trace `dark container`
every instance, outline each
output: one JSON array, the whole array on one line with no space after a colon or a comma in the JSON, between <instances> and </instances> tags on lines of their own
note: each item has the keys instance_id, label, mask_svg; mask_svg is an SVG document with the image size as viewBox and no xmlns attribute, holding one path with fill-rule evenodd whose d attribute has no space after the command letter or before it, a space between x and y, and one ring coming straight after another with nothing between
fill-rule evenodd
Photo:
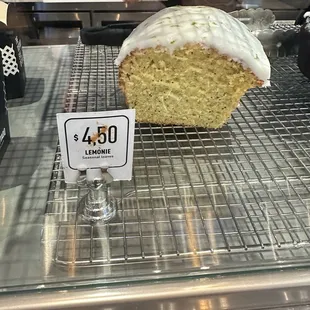
<instances>
[{"instance_id":1,"label":"dark container","mask_svg":"<svg viewBox=\"0 0 310 310\"><path fill-rule=\"evenodd\" d=\"M0 61L0 116L6 112L7 110L6 94L6 90L4 76L3 71L2 64ZM1 51L0 53L0 60L1 58Z\"/></svg>"},{"instance_id":2,"label":"dark container","mask_svg":"<svg viewBox=\"0 0 310 310\"><path fill-rule=\"evenodd\" d=\"M9 124L8 113L6 110L6 112L1 114L0 117L0 164L6 150L10 140L10 135Z\"/></svg>"},{"instance_id":3,"label":"dark container","mask_svg":"<svg viewBox=\"0 0 310 310\"><path fill-rule=\"evenodd\" d=\"M9 5L7 12L7 25L1 22L0 23L0 50L2 54L2 59L3 71L6 88L6 98L7 100L16 98L20 98L24 96L26 83L26 76L25 72L24 59L22 49L22 45L21 40L18 34L14 28L16 28L16 14L14 6Z\"/></svg>"},{"instance_id":4,"label":"dark container","mask_svg":"<svg viewBox=\"0 0 310 310\"><path fill-rule=\"evenodd\" d=\"M6 102L6 98L5 83L4 79L3 68L1 62L0 63L0 164L6 150L10 140L10 135L9 124L7 107ZM1 51L0 53L0 60L1 58Z\"/></svg>"}]
</instances>

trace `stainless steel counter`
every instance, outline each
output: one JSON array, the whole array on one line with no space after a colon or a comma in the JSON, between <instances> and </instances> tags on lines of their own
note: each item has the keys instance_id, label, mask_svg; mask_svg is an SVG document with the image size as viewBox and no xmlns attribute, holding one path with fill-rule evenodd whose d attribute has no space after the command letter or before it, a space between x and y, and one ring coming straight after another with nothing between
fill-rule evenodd
<instances>
[{"instance_id":1,"label":"stainless steel counter","mask_svg":"<svg viewBox=\"0 0 310 310\"><path fill-rule=\"evenodd\" d=\"M252 310L257 309L310 310L309 271L296 271L290 272L273 272L266 274L239 275L191 280L181 280L175 281L121 285L114 287L102 287L99 281L93 280L84 283L84 287L78 288L68 282L68 287L59 288L54 291L42 291L43 287L36 289L25 294L25 292L15 293L0 298L0 309L38 310L51 309L64 309L68 308L78 310L82 309L99 310L142 310L146 309L155 310L169 310L173 309L180 310L219 310L224 309L239 310L243 309Z\"/></svg>"},{"instance_id":2,"label":"stainless steel counter","mask_svg":"<svg viewBox=\"0 0 310 310\"><path fill-rule=\"evenodd\" d=\"M23 45L37 45L66 44L75 43L79 35L79 29L91 26L100 26L118 22L142 21L165 7L165 1L140 1L128 4L123 1L97 1L86 2L82 0L75 1L67 0L63 1L55 0L37 0L33 1L25 0L11 0L13 6L14 5L19 15L17 26L21 30ZM254 8L261 7L273 10L277 20L295 20L301 9L307 7L307 1L301 0L290 1L276 0L267 1L263 0L192 0L182 1L178 3L185 5L208 5L217 7L228 12L243 8Z\"/></svg>"}]
</instances>

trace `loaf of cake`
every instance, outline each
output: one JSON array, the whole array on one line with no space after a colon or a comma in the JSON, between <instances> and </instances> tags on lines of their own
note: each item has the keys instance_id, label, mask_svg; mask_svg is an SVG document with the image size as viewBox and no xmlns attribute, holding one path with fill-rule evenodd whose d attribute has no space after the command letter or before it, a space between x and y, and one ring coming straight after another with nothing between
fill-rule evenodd
<instances>
[{"instance_id":1,"label":"loaf of cake","mask_svg":"<svg viewBox=\"0 0 310 310\"><path fill-rule=\"evenodd\" d=\"M173 124L214 128L219 128L228 121L233 110L238 106L240 99L248 89L258 86L269 86L270 64L261 44L257 38L250 32L246 26L233 17L221 10L209 7L199 6L177 6L164 9L155 14L140 24L124 42L115 63L119 66L119 84L125 95L128 107L136 109L136 121L160 124Z\"/></svg>"}]
</instances>

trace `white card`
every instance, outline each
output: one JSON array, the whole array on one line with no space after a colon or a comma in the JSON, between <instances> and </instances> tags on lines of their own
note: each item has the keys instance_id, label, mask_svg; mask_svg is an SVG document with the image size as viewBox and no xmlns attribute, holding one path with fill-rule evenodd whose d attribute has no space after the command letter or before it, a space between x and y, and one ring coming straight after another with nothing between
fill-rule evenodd
<instances>
[{"instance_id":1,"label":"white card","mask_svg":"<svg viewBox=\"0 0 310 310\"><path fill-rule=\"evenodd\" d=\"M133 147L134 143L135 114L135 110L131 109L100 112L62 113L57 114L57 120L62 160L66 183L75 183L79 175L79 170L93 169L97 168L108 167L108 171L115 180L130 180L132 176Z\"/></svg>"}]
</instances>

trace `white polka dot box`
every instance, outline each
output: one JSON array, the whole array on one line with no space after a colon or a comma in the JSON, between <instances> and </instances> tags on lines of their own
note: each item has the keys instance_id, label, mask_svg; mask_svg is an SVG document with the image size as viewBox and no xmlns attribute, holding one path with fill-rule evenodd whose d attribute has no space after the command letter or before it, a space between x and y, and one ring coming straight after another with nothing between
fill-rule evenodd
<instances>
[{"instance_id":1,"label":"white polka dot box","mask_svg":"<svg viewBox=\"0 0 310 310\"><path fill-rule=\"evenodd\" d=\"M18 35L15 31L15 29L9 28L11 23L9 16L16 18L16 15L14 11L14 6L11 6L5 3L0 0L0 162L10 142L10 132L9 119L7 105L7 100L17 98L23 97L25 93L26 79L23 54L21 41ZM5 9L7 14L2 15Z\"/></svg>"},{"instance_id":2,"label":"white polka dot box","mask_svg":"<svg viewBox=\"0 0 310 310\"><path fill-rule=\"evenodd\" d=\"M24 96L26 83L26 79L24 63L21 40L18 35L17 36L13 30L7 30L4 28L0 28L0 48L4 79L5 81L6 97L9 101L9 99L20 98Z\"/></svg>"}]
</instances>

